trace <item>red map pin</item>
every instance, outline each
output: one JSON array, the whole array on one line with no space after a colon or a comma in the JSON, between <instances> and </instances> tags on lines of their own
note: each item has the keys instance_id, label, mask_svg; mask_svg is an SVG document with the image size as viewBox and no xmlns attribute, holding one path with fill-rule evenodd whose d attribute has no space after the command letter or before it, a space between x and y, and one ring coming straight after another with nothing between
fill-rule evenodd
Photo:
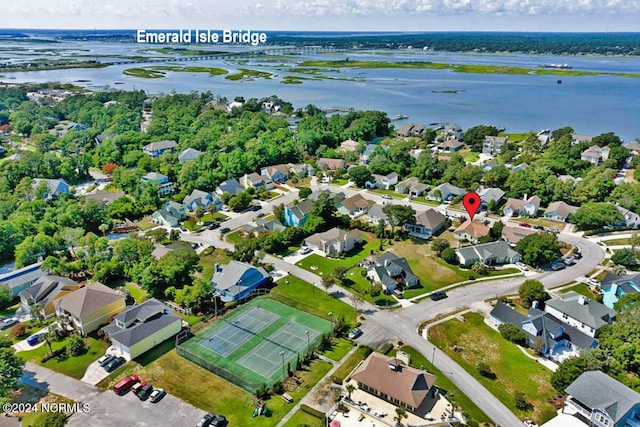
<instances>
[{"instance_id":1,"label":"red map pin","mask_svg":"<svg viewBox=\"0 0 640 427\"><path fill-rule=\"evenodd\" d=\"M463 205L469 215L471 221L473 220L474 216L480 207L480 198L478 194L474 192L468 192L463 198Z\"/></svg>"}]
</instances>

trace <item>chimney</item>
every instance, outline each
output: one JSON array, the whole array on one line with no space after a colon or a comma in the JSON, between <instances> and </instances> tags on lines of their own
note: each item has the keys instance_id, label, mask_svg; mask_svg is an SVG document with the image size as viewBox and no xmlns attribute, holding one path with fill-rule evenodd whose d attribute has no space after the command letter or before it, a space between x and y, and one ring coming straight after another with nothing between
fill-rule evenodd
<instances>
[{"instance_id":1,"label":"chimney","mask_svg":"<svg viewBox=\"0 0 640 427\"><path fill-rule=\"evenodd\" d=\"M221 271L219 263L215 263L214 266L214 273L220 272Z\"/></svg>"},{"instance_id":2,"label":"chimney","mask_svg":"<svg viewBox=\"0 0 640 427\"><path fill-rule=\"evenodd\" d=\"M581 305L587 305L587 298L585 296L581 295L580 295L578 299L578 303Z\"/></svg>"}]
</instances>

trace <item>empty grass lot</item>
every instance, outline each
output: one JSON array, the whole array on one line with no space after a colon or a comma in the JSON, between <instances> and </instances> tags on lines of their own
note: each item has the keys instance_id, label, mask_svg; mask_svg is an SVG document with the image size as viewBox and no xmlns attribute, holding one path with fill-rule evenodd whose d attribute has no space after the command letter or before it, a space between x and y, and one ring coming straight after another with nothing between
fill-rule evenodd
<instances>
[{"instance_id":1,"label":"empty grass lot","mask_svg":"<svg viewBox=\"0 0 640 427\"><path fill-rule=\"evenodd\" d=\"M512 411L522 419L531 418L538 424L542 424L556 415L556 410L546 401L557 394L550 384L551 371L542 365L524 355L517 346L503 339L499 333L485 324L481 315L474 313L464 314L465 322L454 319L432 327L429 331L429 339L458 363ZM533 411L523 411L515 408L514 394L517 390L525 393L529 402L533 405ZM489 365L497 377L493 380L481 376L475 366L479 361ZM452 346L457 346L462 351L453 351Z\"/></svg>"},{"instance_id":2,"label":"empty grass lot","mask_svg":"<svg viewBox=\"0 0 640 427\"><path fill-rule=\"evenodd\" d=\"M354 368L372 352L372 348L365 346L360 346L334 373L332 377L333 378L340 381L344 381Z\"/></svg>"},{"instance_id":3,"label":"empty grass lot","mask_svg":"<svg viewBox=\"0 0 640 427\"><path fill-rule=\"evenodd\" d=\"M331 343L331 349L324 351L323 355L335 361L339 361L354 347L354 342L346 338L342 338L336 339L334 338Z\"/></svg>"},{"instance_id":4,"label":"empty grass lot","mask_svg":"<svg viewBox=\"0 0 640 427\"><path fill-rule=\"evenodd\" d=\"M294 414L284 425L284 427L298 427L302 426L307 427L325 427L325 422L319 418L315 417L315 416L303 411L299 408Z\"/></svg>"}]
</instances>

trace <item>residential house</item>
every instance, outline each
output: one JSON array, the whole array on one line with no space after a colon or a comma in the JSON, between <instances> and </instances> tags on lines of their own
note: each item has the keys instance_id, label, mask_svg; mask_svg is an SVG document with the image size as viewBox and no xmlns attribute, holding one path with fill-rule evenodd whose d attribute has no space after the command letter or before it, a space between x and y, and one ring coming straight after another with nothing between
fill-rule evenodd
<instances>
[{"instance_id":1,"label":"residential house","mask_svg":"<svg viewBox=\"0 0 640 427\"><path fill-rule=\"evenodd\" d=\"M444 183L437 186L428 192L427 199L447 203L451 202L455 197L462 196L467 192L464 189L454 186L448 183Z\"/></svg>"},{"instance_id":2,"label":"residential house","mask_svg":"<svg viewBox=\"0 0 640 427\"><path fill-rule=\"evenodd\" d=\"M96 330L101 326L109 323L111 317L120 313L126 309L126 299L123 295L108 287L100 283L95 283L83 287L75 291L58 298L55 302L55 311L57 316L67 315L76 329L84 336Z\"/></svg>"},{"instance_id":3,"label":"residential house","mask_svg":"<svg viewBox=\"0 0 640 427\"><path fill-rule=\"evenodd\" d=\"M375 150L379 147L384 151L388 150L390 146L386 146L375 144L367 144L363 152L360 156L360 164L367 165L372 157L373 157Z\"/></svg>"},{"instance_id":4,"label":"residential house","mask_svg":"<svg viewBox=\"0 0 640 427\"><path fill-rule=\"evenodd\" d=\"M126 195L124 191L107 192L98 190L97 189L89 193L85 194L84 199L85 204L91 200L95 200L104 203L105 205L109 205Z\"/></svg>"},{"instance_id":5,"label":"residential house","mask_svg":"<svg viewBox=\"0 0 640 427\"><path fill-rule=\"evenodd\" d=\"M572 291L562 294L562 298L548 300L545 304L545 311L560 320L574 327L584 333L592 337L597 337L601 327L613 321L618 313L603 304Z\"/></svg>"},{"instance_id":6,"label":"residential house","mask_svg":"<svg viewBox=\"0 0 640 427\"><path fill-rule=\"evenodd\" d=\"M427 397L436 395L437 390L434 386L437 377L428 372L405 365L399 359L390 357L374 351L356 368L349 378L357 383L358 388L400 407L401 406L412 412L416 411Z\"/></svg>"},{"instance_id":7,"label":"residential house","mask_svg":"<svg viewBox=\"0 0 640 427\"><path fill-rule=\"evenodd\" d=\"M223 302L230 302L237 301L249 296L255 289L264 284L269 280L269 274L261 267L255 267L247 263L236 261L231 261L226 265L222 265L216 264L214 274L211 279L213 291L217 294Z\"/></svg>"},{"instance_id":8,"label":"residential house","mask_svg":"<svg viewBox=\"0 0 640 427\"><path fill-rule=\"evenodd\" d=\"M489 159L489 160L485 162L482 166L483 170L486 172L487 172L499 166L499 163L494 159Z\"/></svg>"},{"instance_id":9,"label":"residential house","mask_svg":"<svg viewBox=\"0 0 640 427\"><path fill-rule=\"evenodd\" d=\"M276 182L286 182L289 178L289 167L283 164L279 164L261 168L261 175L271 181Z\"/></svg>"},{"instance_id":10,"label":"residential house","mask_svg":"<svg viewBox=\"0 0 640 427\"><path fill-rule=\"evenodd\" d=\"M502 237L510 246L514 246L521 240L525 237L529 235L538 233L540 231L534 229L518 227L513 227L505 226L502 231Z\"/></svg>"},{"instance_id":11,"label":"residential house","mask_svg":"<svg viewBox=\"0 0 640 427\"><path fill-rule=\"evenodd\" d=\"M409 196L418 197L422 195L428 188L428 184L421 183L417 177L409 177L395 185L395 192L399 194L408 194Z\"/></svg>"},{"instance_id":12,"label":"residential house","mask_svg":"<svg viewBox=\"0 0 640 427\"><path fill-rule=\"evenodd\" d=\"M486 136L483 144L482 153L490 155L498 155L507 150L508 136L501 137L499 136Z\"/></svg>"},{"instance_id":13,"label":"residential house","mask_svg":"<svg viewBox=\"0 0 640 427\"><path fill-rule=\"evenodd\" d=\"M342 169L345 168L346 164L345 160L341 159L324 158L320 158L317 163L319 169L325 169L334 170L342 168Z\"/></svg>"},{"instance_id":14,"label":"residential house","mask_svg":"<svg viewBox=\"0 0 640 427\"><path fill-rule=\"evenodd\" d=\"M247 174L240 178L240 183L243 188L247 189L251 187L257 189L261 187L268 189L272 189L273 185L272 181L268 178L264 176L259 175L254 172L253 173Z\"/></svg>"},{"instance_id":15,"label":"residential house","mask_svg":"<svg viewBox=\"0 0 640 427\"><path fill-rule=\"evenodd\" d=\"M441 143L437 145L437 148L442 151L451 152L456 152L463 148L465 144L461 141L455 138L450 138Z\"/></svg>"},{"instance_id":16,"label":"residential house","mask_svg":"<svg viewBox=\"0 0 640 427\"><path fill-rule=\"evenodd\" d=\"M565 403L564 414L573 414L581 416L588 420L590 426L597 427L640 427L640 394L614 379L601 371L588 371L583 373L572 383L566 389L567 396ZM562 425L568 425L566 420ZM572 416L574 420L579 419Z\"/></svg>"},{"instance_id":17,"label":"residential house","mask_svg":"<svg viewBox=\"0 0 640 427\"><path fill-rule=\"evenodd\" d=\"M384 175L373 174L370 179L370 180L365 183L365 187L368 188L390 189L390 187L398 183L398 176L395 172L391 172L390 174Z\"/></svg>"},{"instance_id":18,"label":"residential house","mask_svg":"<svg viewBox=\"0 0 640 427\"><path fill-rule=\"evenodd\" d=\"M416 220L414 224L404 224L404 230L407 231L412 236L424 239L428 239L433 235L437 234L444 229L447 220L445 216L437 210L431 208L417 214L416 215Z\"/></svg>"},{"instance_id":19,"label":"residential house","mask_svg":"<svg viewBox=\"0 0 640 427\"><path fill-rule=\"evenodd\" d=\"M335 227L325 232L313 234L305 239L305 245L312 249L318 250L322 252L326 255L330 255L337 256L352 250L364 242L361 232L356 229L347 231Z\"/></svg>"},{"instance_id":20,"label":"residential house","mask_svg":"<svg viewBox=\"0 0 640 427\"><path fill-rule=\"evenodd\" d=\"M578 207L570 205L562 201L557 201L549 204L547 208L544 213L545 218L557 221L566 222L569 218L569 216L576 213L578 209Z\"/></svg>"},{"instance_id":21,"label":"residential house","mask_svg":"<svg viewBox=\"0 0 640 427\"><path fill-rule=\"evenodd\" d=\"M261 218L256 221L256 225L250 224L246 224L241 228L247 233L253 234L256 236L261 233L270 233L276 231L281 231L287 228L277 219L267 220Z\"/></svg>"},{"instance_id":22,"label":"residential house","mask_svg":"<svg viewBox=\"0 0 640 427\"><path fill-rule=\"evenodd\" d=\"M487 225L479 221L465 220L460 226L455 229L454 233L454 237L459 240L462 240L477 244L481 238L489 235L490 229Z\"/></svg>"},{"instance_id":23,"label":"residential house","mask_svg":"<svg viewBox=\"0 0 640 427\"><path fill-rule=\"evenodd\" d=\"M10 289L12 297L16 297L24 290L28 288L37 280L45 274L41 269L42 262L38 262L26 266L20 269L11 271L6 273L0 274L0 283L5 284Z\"/></svg>"},{"instance_id":24,"label":"residential house","mask_svg":"<svg viewBox=\"0 0 640 427\"><path fill-rule=\"evenodd\" d=\"M340 143L340 146L337 151L350 152L355 152L357 151L359 146L359 142L351 139L348 139Z\"/></svg>"},{"instance_id":25,"label":"residential house","mask_svg":"<svg viewBox=\"0 0 640 427\"><path fill-rule=\"evenodd\" d=\"M602 280L600 287L603 297L603 304L607 306L608 308L613 309L615 304L622 295L631 294L638 292L640 292L640 274L637 273L624 276L617 276L610 273Z\"/></svg>"},{"instance_id":26,"label":"residential house","mask_svg":"<svg viewBox=\"0 0 640 427\"><path fill-rule=\"evenodd\" d=\"M590 147L581 153L581 160L588 161L597 166L598 166L608 159L610 150L609 146L601 147L595 145Z\"/></svg>"},{"instance_id":27,"label":"residential house","mask_svg":"<svg viewBox=\"0 0 640 427\"><path fill-rule=\"evenodd\" d=\"M634 141L627 144L624 144L623 147L627 149L629 152L631 156L638 156L640 153L640 141Z\"/></svg>"},{"instance_id":28,"label":"residential house","mask_svg":"<svg viewBox=\"0 0 640 427\"><path fill-rule=\"evenodd\" d=\"M445 123L441 125L441 131L440 135L447 139L454 139L459 141L463 141L463 133L462 129L458 124L452 123Z\"/></svg>"},{"instance_id":29,"label":"residential house","mask_svg":"<svg viewBox=\"0 0 640 427\"><path fill-rule=\"evenodd\" d=\"M286 205L284 212L284 222L286 226L303 226L305 223L308 215L313 209L314 205L313 201L309 199L305 199L305 200L295 204Z\"/></svg>"},{"instance_id":30,"label":"residential house","mask_svg":"<svg viewBox=\"0 0 640 427\"><path fill-rule=\"evenodd\" d=\"M478 190L477 193L480 197L481 201L481 209L487 209L490 204L491 204L492 200L496 206L500 205L502 203L505 193L502 189L498 188L483 188L485 189Z\"/></svg>"},{"instance_id":31,"label":"residential house","mask_svg":"<svg viewBox=\"0 0 640 427\"><path fill-rule=\"evenodd\" d=\"M179 163L183 163L187 161L195 160L200 156L204 154L204 153L200 151L193 148L188 148L179 153L178 157Z\"/></svg>"},{"instance_id":32,"label":"residential house","mask_svg":"<svg viewBox=\"0 0 640 427\"><path fill-rule=\"evenodd\" d=\"M507 242L501 241L486 243L456 249L456 254L461 265L470 266L477 262L483 263L487 265L496 265L520 262L520 255L512 249L510 247Z\"/></svg>"},{"instance_id":33,"label":"residential house","mask_svg":"<svg viewBox=\"0 0 640 427\"><path fill-rule=\"evenodd\" d=\"M396 131L396 135L399 137L421 137L424 133L426 129L422 125L418 125L411 123L405 123L401 128Z\"/></svg>"},{"instance_id":34,"label":"residential house","mask_svg":"<svg viewBox=\"0 0 640 427\"><path fill-rule=\"evenodd\" d=\"M573 134L572 137L572 145L574 145L585 142L587 143L591 143L593 138L593 136L581 134Z\"/></svg>"},{"instance_id":35,"label":"residential house","mask_svg":"<svg viewBox=\"0 0 640 427\"><path fill-rule=\"evenodd\" d=\"M560 363L569 358L577 356L583 350L594 348L598 345L597 340L579 331L571 326L536 308L530 308L526 317L502 302L498 302L490 313L490 322L497 327L506 323L511 323L524 332L527 338L527 345L531 347L537 344L536 341L542 340L544 344L542 348L542 354L546 357Z\"/></svg>"},{"instance_id":36,"label":"residential house","mask_svg":"<svg viewBox=\"0 0 640 427\"><path fill-rule=\"evenodd\" d=\"M520 163L512 168L511 171L514 172L522 171L526 171L529 166L527 163Z\"/></svg>"},{"instance_id":37,"label":"residential house","mask_svg":"<svg viewBox=\"0 0 640 427\"><path fill-rule=\"evenodd\" d=\"M294 115L292 116L287 117L288 127L292 132L297 132L297 128L299 123L301 120L301 118L297 116Z\"/></svg>"},{"instance_id":38,"label":"residential house","mask_svg":"<svg viewBox=\"0 0 640 427\"><path fill-rule=\"evenodd\" d=\"M176 149L178 144L172 140L165 140L161 141L155 142L145 145L143 148L143 152L148 155L149 155L154 159L159 157L166 152L173 153Z\"/></svg>"},{"instance_id":39,"label":"residential house","mask_svg":"<svg viewBox=\"0 0 640 427\"><path fill-rule=\"evenodd\" d=\"M376 203L370 207L368 213L367 211L368 222L374 225L378 225L383 220L385 224L389 222L388 217L383 211L384 205L378 204Z\"/></svg>"},{"instance_id":40,"label":"residential house","mask_svg":"<svg viewBox=\"0 0 640 427\"><path fill-rule=\"evenodd\" d=\"M158 196L163 197L173 193L176 189L175 187L176 183L170 182L168 177L160 173L154 172L149 172L141 178L141 182L153 182L159 184Z\"/></svg>"},{"instance_id":41,"label":"residential house","mask_svg":"<svg viewBox=\"0 0 640 427\"><path fill-rule=\"evenodd\" d=\"M190 243L183 241L175 241L165 245L158 244L154 244L154 249L151 254L152 257L157 260L174 251L178 249L185 249L192 252L195 252L194 248ZM198 244L192 244L195 246Z\"/></svg>"},{"instance_id":42,"label":"residential house","mask_svg":"<svg viewBox=\"0 0 640 427\"><path fill-rule=\"evenodd\" d=\"M309 175L309 165L303 163L299 164L288 163L287 165L289 173L297 175L299 178L303 178Z\"/></svg>"},{"instance_id":43,"label":"residential house","mask_svg":"<svg viewBox=\"0 0 640 427\"><path fill-rule=\"evenodd\" d=\"M12 129L11 125L7 124L4 124L0 125L0 135L8 135L11 133Z\"/></svg>"},{"instance_id":44,"label":"residential house","mask_svg":"<svg viewBox=\"0 0 640 427\"><path fill-rule=\"evenodd\" d=\"M179 203L171 201L167 201L164 207L157 211L152 214L152 221L157 224L166 226L170 227L174 227L178 226L181 221L187 218L186 210L185 206Z\"/></svg>"},{"instance_id":45,"label":"residential house","mask_svg":"<svg viewBox=\"0 0 640 427\"><path fill-rule=\"evenodd\" d=\"M342 201L346 199L346 195L342 192L337 192L335 193L328 189L320 190L315 191L308 196L308 200L316 201L322 194L326 194L333 200L335 207L339 206Z\"/></svg>"},{"instance_id":46,"label":"residential house","mask_svg":"<svg viewBox=\"0 0 640 427\"><path fill-rule=\"evenodd\" d=\"M222 195L225 193L232 195L236 195L244 191L244 189L237 180L234 178L222 182L216 187L215 191L218 195Z\"/></svg>"},{"instance_id":47,"label":"residential house","mask_svg":"<svg viewBox=\"0 0 640 427\"><path fill-rule=\"evenodd\" d=\"M352 218L356 218L367 213L370 207L376 203L373 201L365 198L359 193L342 201L337 210L339 214L348 215Z\"/></svg>"},{"instance_id":48,"label":"residential house","mask_svg":"<svg viewBox=\"0 0 640 427\"><path fill-rule=\"evenodd\" d=\"M545 146L551 139L551 130L549 129L541 129L536 135L542 146Z\"/></svg>"},{"instance_id":49,"label":"residential house","mask_svg":"<svg viewBox=\"0 0 640 427\"><path fill-rule=\"evenodd\" d=\"M374 263L367 270L367 277L374 283L380 283L384 290L388 292L392 292L396 289L403 291L410 288L419 286L419 279L415 276L410 267L406 258L399 257L391 252L386 251L376 259Z\"/></svg>"},{"instance_id":50,"label":"residential house","mask_svg":"<svg viewBox=\"0 0 640 427\"><path fill-rule=\"evenodd\" d=\"M72 130L77 132L87 130L87 126L73 122L71 122L66 125L50 130L49 133L59 137L65 137L68 132Z\"/></svg>"},{"instance_id":51,"label":"residential house","mask_svg":"<svg viewBox=\"0 0 640 427\"><path fill-rule=\"evenodd\" d=\"M80 288L77 282L67 278L59 276L47 275L43 275L27 288L19 293L22 309L26 313L30 313L30 308L36 304L40 304L41 308L41 315L46 318L52 317L55 313L54 301Z\"/></svg>"},{"instance_id":52,"label":"residential house","mask_svg":"<svg viewBox=\"0 0 640 427\"><path fill-rule=\"evenodd\" d=\"M509 198L503 208L503 214L506 216L520 215L527 216L535 216L537 213L540 206L541 200L538 196L533 196L523 200L517 199Z\"/></svg>"},{"instance_id":53,"label":"residential house","mask_svg":"<svg viewBox=\"0 0 640 427\"><path fill-rule=\"evenodd\" d=\"M617 210L621 213L624 219L624 226L628 227L637 228L640 224L640 216L636 213L616 204Z\"/></svg>"},{"instance_id":54,"label":"residential house","mask_svg":"<svg viewBox=\"0 0 640 427\"><path fill-rule=\"evenodd\" d=\"M216 196L210 193L195 189L189 195L184 198L183 203L187 210L194 212L199 208L197 207L202 207L206 212L212 204L215 206L215 210L217 211L221 209L223 205L222 201Z\"/></svg>"},{"instance_id":55,"label":"residential house","mask_svg":"<svg viewBox=\"0 0 640 427\"><path fill-rule=\"evenodd\" d=\"M55 197L58 197L62 194L70 194L70 187L64 179L47 179L35 178L33 181L32 188L34 192L39 189L40 185L44 186L46 183L46 188L43 197L45 200L49 200Z\"/></svg>"},{"instance_id":56,"label":"residential house","mask_svg":"<svg viewBox=\"0 0 640 427\"><path fill-rule=\"evenodd\" d=\"M178 316L167 306L161 302L152 298L138 305L133 306L115 316L110 324L102 328L112 343L112 352L129 360L133 359L171 338L182 330L182 319Z\"/></svg>"}]
</instances>

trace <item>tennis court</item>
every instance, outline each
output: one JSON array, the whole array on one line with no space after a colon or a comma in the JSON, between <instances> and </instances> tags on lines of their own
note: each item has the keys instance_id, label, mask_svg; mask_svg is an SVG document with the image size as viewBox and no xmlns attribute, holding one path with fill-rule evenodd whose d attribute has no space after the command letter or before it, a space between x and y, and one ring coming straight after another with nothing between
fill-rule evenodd
<instances>
[{"instance_id":1,"label":"tennis court","mask_svg":"<svg viewBox=\"0 0 640 427\"><path fill-rule=\"evenodd\" d=\"M238 364L258 374L268 378L274 375L279 369L283 369L283 360L288 362L295 358L301 351L304 352L308 342L313 342L321 333L309 328L295 322L290 321L267 338L260 344L237 361ZM309 334L309 341L307 341L307 331Z\"/></svg>"},{"instance_id":2,"label":"tennis court","mask_svg":"<svg viewBox=\"0 0 640 427\"><path fill-rule=\"evenodd\" d=\"M280 318L277 314L265 310L258 306L254 306L240 315L231 320L222 319L225 324L219 329L215 331L208 337L201 340L199 344L225 357L231 354Z\"/></svg>"}]
</instances>

